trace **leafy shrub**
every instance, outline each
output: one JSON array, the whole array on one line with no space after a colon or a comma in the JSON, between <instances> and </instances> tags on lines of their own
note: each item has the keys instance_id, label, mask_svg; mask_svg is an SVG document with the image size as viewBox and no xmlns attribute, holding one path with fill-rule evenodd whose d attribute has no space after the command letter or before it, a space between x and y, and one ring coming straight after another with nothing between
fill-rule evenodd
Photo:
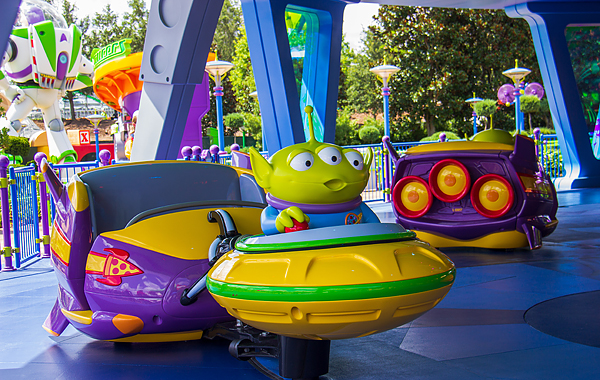
<instances>
[{"instance_id":1,"label":"leafy shrub","mask_svg":"<svg viewBox=\"0 0 600 380\"><path fill-rule=\"evenodd\" d=\"M421 142L434 141L439 141L439 137L441 133L445 133L446 135L446 140L459 140L462 138L453 132L447 131L439 131L430 136L423 138L420 140Z\"/></svg>"},{"instance_id":2,"label":"leafy shrub","mask_svg":"<svg viewBox=\"0 0 600 380\"><path fill-rule=\"evenodd\" d=\"M254 138L256 147L259 150L263 149L262 144L262 120L260 116L247 112L242 114L244 118L244 129Z\"/></svg>"},{"instance_id":3,"label":"leafy shrub","mask_svg":"<svg viewBox=\"0 0 600 380\"><path fill-rule=\"evenodd\" d=\"M526 114L540 112L541 108L541 101L537 96L533 95L522 95L520 98L520 111Z\"/></svg>"},{"instance_id":4,"label":"leafy shrub","mask_svg":"<svg viewBox=\"0 0 600 380\"><path fill-rule=\"evenodd\" d=\"M381 142L382 137L382 133L375 126L365 125L358 132L359 138L363 144L375 144Z\"/></svg>"},{"instance_id":5,"label":"leafy shrub","mask_svg":"<svg viewBox=\"0 0 600 380\"><path fill-rule=\"evenodd\" d=\"M7 146L4 148L4 152L11 155L25 157L29 152L30 145L28 138L23 137L8 136Z\"/></svg>"},{"instance_id":6,"label":"leafy shrub","mask_svg":"<svg viewBox=\"0 0 600 380\"><path fill-rule=\"evenodd\" d=\"M492 99L485 99L481 101L474 104L474 110L479 117L487 117L491 116L496 112L497 108L497 101Z\"/></svg>"},{"instance_id":7,"label":"leafy shrub","mask_svg":"<svg viewBox=\"0 0 600 380\"><path fill-rule=\"evenodd\" d=\"M225 126L229 129L231 134L233 134L239 130L244 127L245 118L243 117L245 116L240 113L231 113L223 117L223 122Z\"/></svg>"},{"instance_id":8,"label":"leafy shrub","mask_svg":"<svg viewBox=\"0 0 600 380\"><path fill-rule=\"evenodd\" d=\"M382 137L385 129L384 121L382 120L378 120L372 117L367 117L364 121L364 126L366 126L375 127L380 133Z\"/></svg>"},{"instance_id":9,"label":"leafy shrub","mask_svg":"<svg viewBox=\"0 0 600 380\"><path fill-rule=\"evenodd\" d=\"M356 123L351 117L351 111L348 109L338 111L337 116L336 123L335 140L335 144L342 146L360 144L357 134Z\"/></svg>"}]
</instances>

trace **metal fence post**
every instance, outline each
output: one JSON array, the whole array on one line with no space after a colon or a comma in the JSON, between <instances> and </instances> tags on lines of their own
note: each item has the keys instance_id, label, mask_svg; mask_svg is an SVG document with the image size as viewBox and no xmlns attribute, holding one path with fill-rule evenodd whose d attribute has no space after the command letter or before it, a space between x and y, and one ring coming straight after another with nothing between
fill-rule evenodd
<instances>
[{"instance_id":1,"label":"metal fence post","mask_svg":"<svg viewBox=\"0 0 600 380\"><path fill-rule=\"evenodd\" d=\"M111 155L110 151L106 149L102 149L99 154L100 160L100 166L106 166L110 165L110 161Z\"/></svg>"},{"instance_id":2,"label":"metal fence post","mask_svg":"<svg viewBox=\"0 0 600 380\"><path fill-rule=\"evenodd\" d=\"M391 195L390 164L390 154L385 145L386 138L389 142L389 137L384 135L382 145L382 157L384 161L384 182L385 186L384 191L384 202L391 202Z\"/></svg>"},{"instance_id":3,"label":"metal fence post","mask_svg":"<svg viewBox=\"0 0 600 380\"><path fill-rule=\"evenodd\" d=\"M9 163L8 157L4 156L0 156L0 202L2 217L3 245L2 253L3 261L1 271L14 271L15 269L12 264L12 252L10 232L10 212L8 186L7 170Z\"/></svg>"},{"instance_id":4,"label":"metal fence post","mask_svg":"<svg viewBox=\"0 0 600 380\"><path fill-rule=\"evenodd\" d=\"M16 269L20 267L21 258L20 253L20 237L19 233L20 219L19 206L18 191L16 181L14 180L15 176L15 172L14 167L9 167L9 175L10 179L8 182L10 189L10 194L12 206L12 217L13 239L14 246L13 251L15 259L15 263Z\"/></svg>"},{"instance_id":5,"label":"metal fence post","mask_svg":"<svg viewBox=\"0 0 600 380\"><path fill-rule=\"evenodd\" d=\"M46 154L39 152L33 157L37 165L36 179L38 184L38 188L40 196L40 200L42 221L42 236L38 242L43 244L43 249L41 253L41 258L50 258L50 239L49 220L48 199L47 186L44 178L39 170L42 159L46 158Z\"/></svg>"},{"instance_id":6,"label":"metal fence post","mask_svg":"<svg viewBox=\"0 0 600 380\"><path fill-rule=\"evenodd\" d=\"M200 156L202 152L202 148L201 147L196 145L192 147L192 154L193 152L192 160L195 161L199 161L201 160Z\"/></svg>"}]
</instances>

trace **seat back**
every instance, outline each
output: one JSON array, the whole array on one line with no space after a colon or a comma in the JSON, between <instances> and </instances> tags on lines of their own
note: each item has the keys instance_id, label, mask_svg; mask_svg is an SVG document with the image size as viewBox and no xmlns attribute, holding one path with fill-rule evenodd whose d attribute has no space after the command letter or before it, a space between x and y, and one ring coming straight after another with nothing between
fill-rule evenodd
<instances>
[{"instance_id":1,"label":"seat back","mask_svg":"<svg viewBox=\"0 0 600 380\"><path fill-rule=\"evenodd\" d=\"M92 217L92 224L95 228L95 235L124 228L131 219L141 212L151 209L180 203L222 200L242 200L237 170L227 166L191 161L156 161L134 164L114 165L84 173L80 177L89 189Z\"/></svg>"}]
</instances>

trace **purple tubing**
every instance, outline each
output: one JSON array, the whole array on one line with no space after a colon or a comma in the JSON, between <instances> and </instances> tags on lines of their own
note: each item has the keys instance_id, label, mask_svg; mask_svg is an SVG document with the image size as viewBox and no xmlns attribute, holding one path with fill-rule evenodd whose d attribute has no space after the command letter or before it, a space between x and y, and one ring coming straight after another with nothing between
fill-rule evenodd
<instances>
[{"instance_id":1,"label":"purple tubing","mask_svg":"<svg viewBox=\"0 0 600 380\"><path fill-rule=\"evenodd\" d=\"M8 189L7 169L9 164L9 159L5 156L0 156L0 178L2 182L2 185L0 189L0 203L2 210L3 241L4 249L11 253L10 223ZM7 256L5 252L2 252L3 260L2 271L14 271L15 269L12 264L12 256Z\"/></svg>"},{"instance_id":2,"label":"purple tubing","mask_svg":"<svg viewBox=\"0 0 600 380\"><path fill-rule=\"evenodd\" d=\"M389 152L383 156L384 164L385 189L386 191L384 194L384 202L391 202L391 175L390 154ZM382 140L384 144L384 150L386 146L386 141L389 142L390 140L389 136L383 136Z\"/></svg>"},{"instance_id":3,"label":"purple tubing","mask_svg":"<svg viewBox=\"0 0 600 380\"><path fill-rule=\"evenodd\" d=\"M41 253L41 258L50 258L50 240L48 204L48 196L46 187L46 183L43 176L39 175L39 189L41 209L42 221L42 234L43 250ZM35 153L34 159L38 166L38 173L42 159L46 158L45 154L41 152Z\"/></svg>"}]
</instances>

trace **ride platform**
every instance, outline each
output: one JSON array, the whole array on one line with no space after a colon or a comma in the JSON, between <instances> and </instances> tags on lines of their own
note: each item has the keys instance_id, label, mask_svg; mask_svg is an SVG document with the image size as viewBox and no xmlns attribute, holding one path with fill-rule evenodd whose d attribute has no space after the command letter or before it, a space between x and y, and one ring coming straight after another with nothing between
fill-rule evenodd
<instances>
[{"instance_id":1,"label":"ride platform","mask_svg":"<svg viewBox=\"0 0 600 380\"><path fill-rule=\"evenodd\" d=\"M385 332L361 338L332 341L328 378L334 380L399 379L523 379L556 378L585 379L596 378L599 372L596 360L600 354L600 325L596 322L600 308L600 189L587 189L559 193L558 226L555 232L546 238L541 249L492 250L469 248L442 249L457 265L456 281L448 295L433 309L411 323ZM229 341L217 339L168 343L115 343L92 340L70 327L60 337L52 338L40 327L56 296L56 278L47 259L17 271L0 273L0 378L8 380L23 378L66 379L170 379L191 378L214 379L268 379L248 363L232 358L227 351ZM382 221L391 222L395 218L389 204L370 204ZM261 365L277 373L277 360L260 358Z\"/></svg>"}]
</instances>

